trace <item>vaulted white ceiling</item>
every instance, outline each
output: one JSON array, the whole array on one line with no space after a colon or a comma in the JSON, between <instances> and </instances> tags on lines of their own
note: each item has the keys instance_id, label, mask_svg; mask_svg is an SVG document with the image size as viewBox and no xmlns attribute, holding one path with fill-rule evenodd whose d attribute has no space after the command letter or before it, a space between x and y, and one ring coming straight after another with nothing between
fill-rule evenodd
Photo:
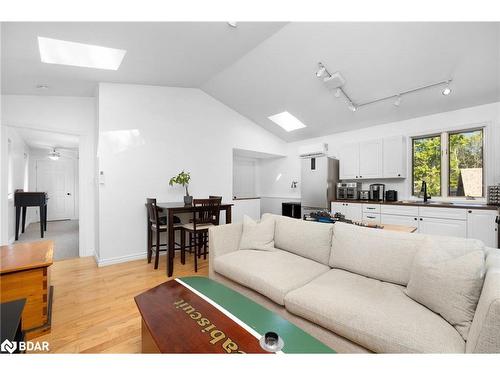
<instances>
[{"instance_id":1,"label":"vaulted white ceiling","mask_svg":"<svg viewBox=\"0 0 500 375\"><path fill-rule=\"evenodd\" d=\"M93 96L97 82L116 82L201 88L230 107L287 141L291 141L477 105L500 101L500 23L287 23L239 23L235 30L223 22L200 22L164 23L2 23L2 94L19 94ZM40 63L36 36L42 36L123 49L127 52L119 71L110 71L46 64ZM390 101L375 104L351 113L342 99L335 98L315 75L318 61L323 62L331 72L340 71L346 79L345 89L356 102L363 102L446 79L453 78L452 95L442 96L438 87L404 97L398 108ZM287 110L298 118L308 127L288 133L269 120L268 116ZM36 84L48 84L50 89L42 91L36 89Z\"/></svg>"},{"instance_id":2,"label":"vaulted white ceiling","mask_svg":"<svg viewBox=\"0 0 500 375\"><path fill-rule=\"evenodd\" d=\"M223 22L121 22L63 23L17 22L15 23L2 23L2 93L16 94L94 96L97 82L129 83L186 87L198 87L208 79L234 62L265 39L281 28L285 23L240 23L236 29ZM120 68L116 71L47 64L41 63L37 40L39 36L127 50ZM49 85L49 90L40 90L35 87L39 84Z\"/></svg>"},{"instance_id":3,"label":"vaulted white ceiling","mask_svg":"<svg viewBox=\"0 0 500 375\"><path fill-rule=\"evenodd\" d=\"M265 128L288 141L307 138L482 104L500 100L500 23L290 23L202 86L205 91ZM403 97L400 107L393 106L394 101L383 102L362 108L353 113L348 109L344 100L336 98L315 75L318 61L323 62L331 72L340 71L346 80L345 89L355 102L364 102L435 82L452 78L452 95L443 96L439 87ZM266 117L287 110L308 126L288 134Z\"/></svg>"}]
</instances>

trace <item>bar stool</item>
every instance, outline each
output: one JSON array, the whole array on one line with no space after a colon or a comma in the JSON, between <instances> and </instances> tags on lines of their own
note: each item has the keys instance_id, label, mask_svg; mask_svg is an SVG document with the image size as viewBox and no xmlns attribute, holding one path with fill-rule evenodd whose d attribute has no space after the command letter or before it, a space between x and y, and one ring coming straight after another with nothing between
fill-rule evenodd
<instances>
[{"instance_id":1,"label":"bar stool","mask_svg":"<svg viewBox=\"0 0 500 375\"><path fill-rule=\"evenodd\" d=\"M184 232L181 236L181 263L185 265L185 253L186 249L185 240L185 232L189 232L189 248L194 249L195 272L197 272L198 267L197 260L201 255L201 249L204 248L204 259L206 259L207 252L208 230L211 226L219 225L220 212L220 208L222 197L217 198L201 199L193 199L193 207L202 207L202 208L193 212L192 223L182 224L181 228Z\"/></svg>"}]
</instances>

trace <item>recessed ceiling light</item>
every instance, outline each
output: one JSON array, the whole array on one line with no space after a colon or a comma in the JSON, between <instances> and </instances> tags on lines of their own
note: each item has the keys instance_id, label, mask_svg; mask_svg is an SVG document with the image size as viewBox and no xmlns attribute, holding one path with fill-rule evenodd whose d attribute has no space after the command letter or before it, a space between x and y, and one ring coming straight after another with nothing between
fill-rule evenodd
<instances>
[{"instance_id":1,"label":"recessed ceiling light","mask_svg":"<svg viewBox=\"0 0 500 375\"><path fill-rule=\"evenodd\" d=\"M352 102L348 104L349 111L350 109L352 112L356 112L357 110L357 108Z\"/></svg>"},{"instance_id":2,"label":"recessed ceiling light","mask_svg":"<svg viewBox=\"0 0 500 375\"><path fill-rule=\"evenodd\" d=\"M87 44L73 42L54 39L42 37L38 37L38 41L41 61L45 63L75 66L101 69L112 70L117 70L121 63L126 52L125 50L111 48Z\"/></svg>"},{"instance_id":3,"label":"recessed ceiling light","mask_svg":"<svg viewBox=\"0 0 500 375\"><path fill-rule=\"evenodd\" d=\"M447 86L442 90L442 94L446 96L450 94L451 92L451 88L448 86Z\"/></svg>"},{"instance_id":4,"label":"recessed ceiling light","mask_svg":"<svg viewBox=\"0 0 500 375\"><path fill-rule=\"evenodd\" d=\"M235 28L237 28L238 25L237 22L233 21L228 21L227 23L230 27Z\"/></svg>"},{"instance_id":5,"label":"recessed ceiling light","mask_svg":"<svg viewBox=\"0 0 500 375\"><path fill-rule=\"evenodd\" d=\"M307 127L302 122L285 110L284 112L279 113L268 117L269 119L281 127L288 132L296 130L302 128Z\"/></svg>"},{"instance_id":6,"label":"recessed ceiling light","mask_svg":"<svg viewBox=\"0 0 500 375\"><path fill-rule=\"evenodd\" d=\"M398 95L394 103L394 106L398 107L399 105L400 107L401 101L402 99L400 95Z\"/></svg>"}]
</instances>

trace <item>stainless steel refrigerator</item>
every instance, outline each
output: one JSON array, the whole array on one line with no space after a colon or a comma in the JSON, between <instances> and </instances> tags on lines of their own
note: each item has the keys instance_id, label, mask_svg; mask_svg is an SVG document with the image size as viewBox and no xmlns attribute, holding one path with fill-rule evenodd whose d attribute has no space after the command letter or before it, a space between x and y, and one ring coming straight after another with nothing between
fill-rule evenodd
<instances>
[{"instance_id":1,"label":"stainless steel refrigerator","mask_svg":"<svg viewBox=\"0 0 500 375\"><path fill-rule=\"evenodd\" d=\"M336 198L336 186L339 181L339 160L323 156L317 157L307 157L301 158L301 214L302 218L307 214L314 211L325 210L330 211L330 202Z\"/></svg>"}]
</instances>

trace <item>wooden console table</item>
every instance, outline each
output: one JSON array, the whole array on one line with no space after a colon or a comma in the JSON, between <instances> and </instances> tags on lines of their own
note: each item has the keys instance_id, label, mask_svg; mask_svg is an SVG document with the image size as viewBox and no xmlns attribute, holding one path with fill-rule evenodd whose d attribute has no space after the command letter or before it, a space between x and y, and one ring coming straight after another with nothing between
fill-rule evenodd
<instances>
[{"instance_id":1,"label":"wooden console table","mask_svg":"<svg viewBox=\"0 0 500 375\"><path fill-rule=\"evenodd\" d=\"M2 303L26 298L26 304L22 316L22 330L29 334L31 338L50 332L52 295L53 289L49 281L49 268L53 261L53 241L47 240L4 246L0 246L0 298Z\"/></svg>"}]
</instances>

